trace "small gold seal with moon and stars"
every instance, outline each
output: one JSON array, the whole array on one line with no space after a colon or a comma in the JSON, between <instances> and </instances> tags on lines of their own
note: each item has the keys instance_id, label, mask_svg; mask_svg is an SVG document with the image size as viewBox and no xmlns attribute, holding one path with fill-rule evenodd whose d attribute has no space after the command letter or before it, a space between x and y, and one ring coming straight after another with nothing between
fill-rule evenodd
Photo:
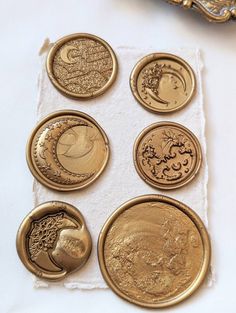
<instances>
[{"instance_id":1,"label":"small gold seal with moon and stars","mask_svg":"<svg viewBox=\"0 0 236 313\"><path fill-rule=\"evenodd\" d=\"M189 297L203 282L208 271L211 255L210 241L205 227L199 216L183 203L168 197L157 195L145 195L133 199L120 206L106 221L100 233L98 244L98 257L102 275L109 286L116 294L134 304L148 308L164 308L178 303Z\"/></svg>"},{"instance_id":2,"label":"small gold seal with moon and stars","mask_svg":"<svg viewBox=\"0 0 236 313\"><path fill-rule=\"evenodd\" d=\"M156 188L166 190L175 189L183 186L192 181L197 174L200 168L202 160L202 155L200 143L194 134L187 128L180 124L172 122L158 122L147 127L140 133L135 142L133 151L133 155L135 167L140 177L148 184Z\"/></svg>"},{"instance_id":3,"label":"small gold seal with moon and stars","mask_svg":"<svg viewBox=\"0 0 236 313\"><path fill-rule=\"evenodd\" d=\"M153 53L142 58L135 66L130 77L130 85L132 93L138 102L147 109L155 113L170 113L181 109L191 101L196 89L196 81L194 73L192 69L188 63L179 57L168 53Z\"/></svg>"},{"instance_id":4,"label":"small gold seal with moon and stars","mask_svg":"<svg viewBox=\"0 0 236 313\"><path fill-rule=\"evenodd\" d=\"M83 188L91 184L94 180L98 178L105 168L108 161L110 152L108 139L104 131L94 119L85 113L73 110L57 111L49 115L39 122L33 131L28 142L26 152L27 162L30 169L35 178L41 183L50 188L60 191L70 191Z\"/></svg>"},{"instance_id":5,"label":"small gold seal with moon and stars","mask_svg":"<svg viewBox=\"0 0 236 313\"><path fill-rule=\"evenodd\" d=\"M22 262L28 270L40 278L52 281L57 281L63 279L69 274L81 268L87 261L90 255L92 247L92 242L90 234L87 228L82 214L73 206L67 203L58 201L50 201L42 204L38 206L27 215L20 226L17 234L16 245L18 254Z\"/></svg>"},{"instance_id":6,"label":"small gold seal with moon and stars","mask_svg":"<svg viewBox=\"0 0 236 313\"><path fill-rule=\"evenodd\" d=\"M47 56L46 67L49 78L54 86L64 95L82 100L91 99L104 93L114 82L117 75L118 65L116 56L109 44L102 39L94 35L83 33L76 33L62 38L54 43Z\"/></svg>"}]
</instances>

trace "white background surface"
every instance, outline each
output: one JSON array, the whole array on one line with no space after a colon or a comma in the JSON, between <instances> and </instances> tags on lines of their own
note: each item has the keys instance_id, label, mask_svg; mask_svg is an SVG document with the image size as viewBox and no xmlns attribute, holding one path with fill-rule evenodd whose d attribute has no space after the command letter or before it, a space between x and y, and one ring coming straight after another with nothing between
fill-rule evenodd
<instances>
[{"instance_id":1,"label":"white background surface","mask_svg":"<svg viewBox=\"0 0 236 313\"><path fill-rule=\"evenodd\" d=\"M40 66L37 53L46 35L52 40L74 32L88 32L96 34L109 42L112 46L127 45L143 47L148 46L158 46L162 49L169 47L198 47L202 50L206 69L203 75L207 124L208 159L210 173L209 194L210 228L212 239L217 282L211 289L203 288L188 300L177 306L164 311L179 312L236 312L235 282L236 278L235 263L236 259L235 228L236 211L235 204L236 171L235 162L236 147L235 142L236 88L235 80L236 64L236 22L223 25L210 24L194 13L186 12L157 0L114 0L20 1L0 0L0 23L1 41L0 45L1 127L0 135L2 172L0 185L1 213L0 242L0 313L75 312L108 312L117 313L146 311L121 300L109 290L91 291L69 291L58 288L36 290L32 288L32 276L28 274L18 259L15 249L15 235L20 222L32 207L32 177L27 168L25 157L25 144L29 134L35 123L35 115L37 96L37 77Z\"/></svg>"}]
</instances>

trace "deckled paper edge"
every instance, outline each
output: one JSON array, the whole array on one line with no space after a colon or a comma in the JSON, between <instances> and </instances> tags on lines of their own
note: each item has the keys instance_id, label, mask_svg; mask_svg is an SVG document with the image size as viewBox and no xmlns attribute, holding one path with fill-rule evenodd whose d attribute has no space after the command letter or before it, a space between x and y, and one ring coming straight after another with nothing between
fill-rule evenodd
<instances>
[{"instance_id":1,"label":"deckled paper edge","mask_svg":"<svg viewBox=\"0 0 236 313\"><path fill-rule=\"evenodd\" d=\"M60 287L64 287L69 290L77 289L80 290L103 290L103 289L107 290L108 288L107 284L105 282L103 283L97 281L95 282L78 282L74 281L61 284L62 283L56 283L50 282L50 284L45 281L41 280L38 280L36 276L32 275L33 284L35 289L41 288Z\"/></svg>"},{"instance_id":2,"label":"deckled paper edge","mask_svg":"<svg viewBox=\"0 0 236 313\"><path fill-rule=\"evenodd\" d=\"M198 75L201 79L198 83L199 93L201 108L201 130L203 131L203 135L202 148L205 153L205 160L206 158L205 167L204 190L206 195L205 199L205 203L204 214L205 212L204 220L207 228L209 228L208 215L208 182L209 178L208 173L209 173L208 162L207 148L206 141L206 122L204 106L204 101L202 81L204 67L202 59L200 50L198 49L197 48L196 53L197 62L199 66L197 67Z\"/></svg>"},{"instance_id":3,"label":"deckled paper edge","mask_svg":"<svg viewBox=\"0 0 236 313\"><path fill-rule=\"evenodd\" d=\"M202 76L203 78L204 64L202 58L201 53L199 49L197 49L196 54L198 61L199 67L197 68L200 79L199 86L200 93L199 95L201 98L201 104L202 108L201 113L202 117L201 122L202 120L202 128L200 128L204 131L203 136L203 141L202 145L205 152L206 163L205 165L206 169L205 174L206 175L205 180L204 188L206 196L205 199L205 206L204 210L205 216L204 218L205 224L210 238L211 240L211 236L209 224L209 211L208 207L209 203L208 199L209 195L209 190L208 186L209 182L209 172L207 147L206 128L206 117L204 105L203 83L203 81ZM216 274L214 268L214 262L212 254L211 256L210 264L209 268L205 283L209 288L213 286L215 284L216 280Z\"/></svg>"}]
</instances>

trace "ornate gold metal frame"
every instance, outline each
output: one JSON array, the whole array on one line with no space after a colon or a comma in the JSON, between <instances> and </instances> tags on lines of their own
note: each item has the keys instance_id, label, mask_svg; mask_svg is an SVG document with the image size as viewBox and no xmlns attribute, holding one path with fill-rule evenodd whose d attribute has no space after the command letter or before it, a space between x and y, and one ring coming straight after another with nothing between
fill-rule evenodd
<instances>
[{"instance_id":1,"label":"ornate gold metal frame","mask_svg":"<svg viewBox=\"0 0 236 313\"><path fill-rule=\"evenodd\" d=\"M185 8L192 8L198 11L204 15L209 21L220 22L225 22L231 19L236 19L236 0L210 0L212 1L206 0L167 0L169 3L182 6Z\"/></svg>"}]
</instances>

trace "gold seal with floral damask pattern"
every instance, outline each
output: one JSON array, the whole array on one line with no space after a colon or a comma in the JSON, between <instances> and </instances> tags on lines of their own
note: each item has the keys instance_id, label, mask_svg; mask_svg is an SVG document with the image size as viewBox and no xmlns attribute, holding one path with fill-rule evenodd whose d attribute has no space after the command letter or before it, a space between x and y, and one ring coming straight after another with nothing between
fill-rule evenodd
<instances>
[{"instance_id":1,"label":"gold seal with floral damask pattern","mask_svg":"<svg viewBox=\"0 0 236 313\"><path fill-rule=\"evenodd\" d=\"M28 165L32 173L37 180L46 186L53 189L61 191L68 191L80 189L88 186L98 178L106 167L109 157L109 144L108 139L104 131L94 119L88 115L79 111L69 110L64 111L57 111L47 116L36 126L31 135L27 145L27 159Z\"/></svg>"},{"instance_id":2,"label":"gold seal with floral damask pattern","mask_svg":"<svg viewBox=\"0 0 236 313\"><path fill-rule=\"evenodd\" d=\"M27 215L20 226L17 234L16 245L19 257L27 269L37 276L41 278L53 281L61 280L71 273L81 268L87 261L90 255L92 244L91 237L81 213L73 206L67 203L56 201L50 201L42 204L38 206Z\"/></svg>"},{"instance_id":3,"label":"gold seal with floral damask pattern","mask_svg":"<svg viewBox=\"0 0 236 313\"><path fill-rule=\"evenodd\" d=\"M141 178L147 183L156 188L166 190L175 189L183 186L190 182L195 177L199 170L201 165L202 157L201 149L199 141L191 131L182 125L171 122L161 122L157 123L154 123L143 130L135 141L133 154L135 167Z\"/></svg>"},{"instance_id":4,"label":"gold seal with floral damask pattern","mask_svg":"<svg viewBox=\"0 0 236 313\"><path fill-rule=\"evenodd\" d=\"M153 53L142 58L135 66L130 77L130 86L133 94L137 101L147 109L155 113L170 113L181 109L191 101L196 89L196 81L194 73L192 69L188 63L176 55L165 53Z\"/></svg>"},{"instance_id":5,"label":"gold seal with floral damask pattern","mask_svg":"<svg viewBox=\"0 0 236 313\"><path fill-rule=\"evenodd\" d=\"M207 273L210 261L211 250L210 243L206 229L199 216L184 204L168 197L156 195L147 195L130 200L117 209L106 222L100 233L98 244L98 255L101 271L105 280L114 292L124 299L141 306L149 308L161 308L176 304L188 297L201 285Z\"/></svg>"},{"instance_id":6,"label":"gold seal with floral damask pattern","mask_svg":"<svg viewBox=\"0 0 236 313\"><path fill-rule=\"evenodd\" d=\"M114 52L107 42L100 38L94 35L82 33L77 33L62 38L53 45L48 54L46 65L48 75L51 81L56 88L65 95L71 97L79 99L88 99L93 98L102 94L112 85L116 78L118 65L117 64L117 60Z\"/></svg>"}]
</instances>

